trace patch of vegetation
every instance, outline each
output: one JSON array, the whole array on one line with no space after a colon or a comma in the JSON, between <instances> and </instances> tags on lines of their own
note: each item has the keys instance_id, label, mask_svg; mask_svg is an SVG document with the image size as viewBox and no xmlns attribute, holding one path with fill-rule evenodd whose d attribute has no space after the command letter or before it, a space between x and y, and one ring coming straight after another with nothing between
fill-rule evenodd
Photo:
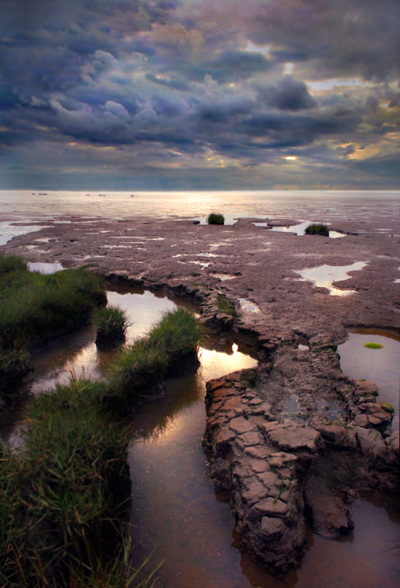
<instances>
[{"instance_id":1,"label":"patch of vegetation","mask_svg":"<svg viewBox=\"0 0 400 588\"><path fill-rule=\"evenodd\" d=\"M125 341L126 330L129 325L125 311L118 307L109 306L96 309L93 314L92 321L96 328L96 344L99 346L117 346Z\"/></svg>"},{"instance_id":2,"label":"patch of vegetation","mask_svg":"<svg viewBox=\"0 0 400 588\"><path fill-rule=\"evenodd\" d=\"M329 230L327 225L320 223L313 223L315 224L310 224L305 230L305 234L310 235L320 235L329 237Z\"/></svg>"},{"instance_id":3,"label":"patch of vegetation","mask_svg":"<svg viewBox=\"0 0 400 588\"><path fill-rule=\"evenodd\" d=\"M381 404L382 408L388 412L389 412L393 415L395 411L393 407L390 403L386 402L382 402Z\"/></svg>"},{"instance_id":4,"label":"patch of vegetation","mask_svg":"<svg viewBox=\"0 0 400 588\"><path fill-rule=\"evenodd\" d=\"M98 567L100 560L106 565L109 556L111 561L120 545L116 539L123 502L129 497L129 480L126 463L126 436L123 428L115 426L108 415L100 409L105 384L72 378L69 386L57 386L54 392L37 397L28 404L22 434L24 444L12 453L3 448L0 465L0 584L10 586L45 586L47 581L54 586L80 586L88 584L71 584L71 574L86 575L93 565Z\"/></svg>"},{"instance_id":5,"label":"patch of vegetation","mask_svg":"<svg viewBox=\"0 0 400 588\"><path fill-rule=\"evenodd\" d=\"M17 378L23 377L33 369L30 359L30 354L28 350L23 347L18 347L4 349L0 349L0 382L6 379Z\"/></svg>"},{"instance_id":6,"label":"patch of vegetation","mask_svg":"<svg viewBox=\"0 0 400 588\"><path fill-rule=\"evenodd\" d=\"M181 361L186 357L196 353L201 333L201 327L195 316L185 308L179 308L175 311L166 313L160 323L149 332L148 336L138 340L130 347L121 351L114 361L110 369L110 394L114 396L120 396L132 398L139 394L143 389L150 386L169 372Z\"/></svg>"},{"instance_id":7,"label":"patch of vegetation","mask_svg":"<svg viewBox=\"0 0 400 588\"><path fill-rule=\"evenodd\" d=\"M211 224L218 225L224 225L224 217L222 214L216 213L212 213L208 216L207 221L207 222L210 226Z\"/></svg>"},{"instance_id":8,"label":"patch of vegetation","mask_svg":"<svg viewBox=\"0 0 400 588\"><path fill-rule=\"evenodd\" d=\"M24 258L17 256L4 256L0 254L0 276L6 273L14 271L23 270L27 270L27 263Z\"/></svg>"},{"instance_id":9,"label":"patch of vegetation","mask_svg":"<svg viewBox=\"0 0 400 588\"><path fill-rule=\"evenodd\" d=\"M219 309L222 313L232 316L235 316L235 308L234 304L229 298L222 294L217 293L217 297L216 302Z\"/></svg>"},{"instance_id":10,"label":"patch of vegetation","mask_svg":"<svg viewBox=\"0 0 400 588\"><path fill-rule=\"evenodd\" d=\"M383 348L383 345L376 343L372 342L368 342L364 344L364 347L371 349L379 349Z\"/></svg>"},{"instance_id":11,"label":"patch of vegetation","mask_svg":"<svg viewBox=\"0 0 400 588\"><path fill-rule=\"evenodd\" d=\"M37 272L29 272L26 268L26 263L22 258L14 257L9 258L0 256L0 267L8 269L0 274L0 380L24 374L29 360L28 353L42 344L88 323L93 309L106 303L103 279L85 270L68 270L50 275L44 275Z\"/></svg>"}]
</instances>

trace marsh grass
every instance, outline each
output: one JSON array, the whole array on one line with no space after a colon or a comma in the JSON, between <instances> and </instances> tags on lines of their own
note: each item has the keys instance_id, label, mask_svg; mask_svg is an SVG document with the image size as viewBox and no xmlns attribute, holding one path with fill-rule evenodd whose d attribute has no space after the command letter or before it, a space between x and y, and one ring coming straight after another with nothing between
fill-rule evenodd
<instances>
[{"instance_id":1,"label":"marsh grass","mask_svg":"<svg viewBox=\"0 0 400 588\"><path fill-rule=\"evenodd\" d=\"M17 256L4 256L0 254L0 276L6 273L14 271L23 270L27 270L27 263L24 258Z\"/></svg>"},{"instance_id":2,"label":"marsh grass","mask_svg":"<svg viewBox=\"0 0 400 588\"><path fill-rule=\"evenodd\" d=\"M305 230L305 234L311 235L315 235L315 234L329 237L329 229L327 225L320 223L313 223L315 224L310 224Z\"/></svg>"},{"instance_id":3,"label":"marsh grass","mask_svg":"<svg viewBox=\"0 0 400 588\"><path fill-rule=\"evenodd\" d=\"M96 328L96 344L101 347L110 346L117 346L125 341L126 331L130 323L127 318L125 311L118 307L109 306L107 307L98 308L94 310L92 321Z\"/></svg>"},{"instance_id":4,"label":"marsh grass","mask_svg":"<svg viewBox=\"0 0 400 588\"><path fill-rule=\"evenodd\" d=\"M37 397L28 404L21 433L23 440L21 447L11 453L3 446L0 457L0 585L13 586L36 586L39 578L65 579L73 568L85 574L96 560L106 565L105 553L113 553L120 544L115 541L120 529L120 518L129 495L129 479L126 462L126 450L127 436L124 428L115 424L101 407L106 384L72 377L69 386L57 386L54 392Z\"/></svg>"},{"instance_id":5,"label":"marsh grass","mask_svg":"<svg viewBox=\"0 0 400 588\"><path fill-rule=\"evenodd\" d=\"M212 213L208 215L207 222L210 226L211 224L218 225L224 225L224 217L222 214L216 213Z\"/></svg>"},{"instance_id":6,"label":"marsh grass","mask_svg":"<svg viewBox=\"0 0 400 588\"><path fill-rule=\"evenodd\" d=\"M29 272L26 268L26 263L21 257L0 257L0 267L7 270L0 273L0 380L24 374L29 368L29 353L40 345L88 323L94 308L107 302L103 280L97 276L85 270L68 270L50 275L45 275L35 272Z\"/></svg>"},{"instance_id":7,"label":"marsh grass","mask_svg":"<svg viewBox=\"0 0 400 588\"><path fill-rule=\"evenodd\" d=\"M196 353L201 333L201 328L195 316L185 308L179 308L175 311L166 313L160 323L149 332L148 336L138 340L130 347L121 351L111 366L109 375L110 379L109 387L112 395L123 396L131 398L137 395L145 388L150 386L169 372L188 355Z\"/></svg>"},{"instance_id":8,"label":"marsh grass","mask_svg":"<svg viewBox=\"0 0 400 588\"><path fill-rule=\"evenodd\" d=\"M18 346L18 343L15 347L6 349L0 349L0 383L6 379L14 379L22 377L31 371L32 371L33 367L30 360L30 354L28 350L22 346Z\"/></svg>"}]
</instances>

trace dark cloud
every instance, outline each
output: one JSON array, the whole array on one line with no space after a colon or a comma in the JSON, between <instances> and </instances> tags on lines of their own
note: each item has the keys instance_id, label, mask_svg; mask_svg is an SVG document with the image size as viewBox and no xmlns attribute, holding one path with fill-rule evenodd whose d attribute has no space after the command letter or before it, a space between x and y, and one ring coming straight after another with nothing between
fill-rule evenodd
<instances>
[{"instance_id":1,"label":"dark cloud","mask_svg":"<svg viewBox=\"0 0 400 588\"><path fill-rule=\"evenodd\" d=\"M234 178L246 185L246 170L252 169L249 183L266 180L261 170L267 162L277 167L270 181L283 182L291 167L283 156L295 153L309 182L314 183L312 163L318 163L318 181L338 166L342 177L370 177L373 172L385 186L399 181L400 166L395 165L399 151L400 105L400 37L398 33L400 2L395 0L339 0L332 2L317 0L218 0L107 0L1 0L0 5L0 145L7 177L21 170L41 178L45 172L39 161L42 150L52 167L80 169L80 165L118 175L117 170L148 170L171 183L169 164L180 178L199 178L204 173L227 186ZM226 161L217 172L209 162L220 162L221 156ZM294 75L284 75L285 65L291 62ZM112 153L112 166L103 156ZM33 144L37 160L31 155Z\"/></svg>"},{"instance_id":2,"label":"dark cloud","mask_svg":"<svg viewBox=\"0 0 400 588\"><path fill-rule=\"evenodd\" d=\"M305 83L294 78L291 76L287 75L278 81L274 86L270 85L258 88L260 97L265 100L268 105L282 110L297 111L313 108L318 104L315 98L311 96Z\"/></svg>"}]
</instances>

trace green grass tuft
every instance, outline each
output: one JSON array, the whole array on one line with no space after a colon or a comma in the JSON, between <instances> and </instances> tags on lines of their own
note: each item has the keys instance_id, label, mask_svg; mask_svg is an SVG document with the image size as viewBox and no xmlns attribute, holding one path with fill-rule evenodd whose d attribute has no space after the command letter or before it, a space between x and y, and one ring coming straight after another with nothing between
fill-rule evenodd
<instances>
[{"instance_id":1,"label":"green grass tuft","mask_svg":"<svg viewBox=\"0 0 400 588\"><path fill-rule=\"evenodd\" d=\"M329 237L329 229L327 225L320 223L319 224L315 223L314 224L310 224L305 230L305 234L312 235L320 235Z\"/></svg>"},{"instance_id":2,"label":"green grass tuft","mask_svg":"<svg viewBox=\"0 0 400 588\"><path fill-rule=\"evenodd\" d=\"M6 273L22 270L27 270L27 263L24 258L17 256L4 256L0 254L0 276Z\"/></svg>"},{"instance_id":3,"label":"green grass tuft","mask_svg":"<svg viewBox=\"0 0 400 588\"><path fill-rule=\"evenodd\" d=\"M132 398L145 388L153 384L168 373L186 356L196 353L201 333L200 324L191 312L183 308L179 308L175 311L166 313L160 323L149 332L148 336L138 340L130 347L121 351L114 361L110 369L110 389L112 395L120 395Z\"/></svg>"},{"instance_id":4,"label":"green grass tuft","mask_svg":"<svg viewBox=\"0 0 400 588\"><path fill-rule=\"evenodd\" d=\"M209 225L213 224L218 225L224 225L224 220L225 220L223 215L218 213L212 213L208 216L207 221Z\"/></svg>"},{"instance_id":5,"label":"green grass tuft","mask_svg":"<svg viewBox=\"0 0 400 588\"><path fill-rule=\"evenodd\" d=\"M118 307L109 306L96 309L94 312L92 320L97 332L96 339L96 344L100 346L109 345L119 345L125 341L126 331L129 324L125 311Z\"/></svg>"},{"instance_id":6,"label":"green grass tuft","mask_svg":"<svg viewBox=\"0 0 400 588\"><path fill-rule=\"evenodd\" d=\"M101 400L105 390L105 384L72 378L69 386L57 386L54 392L37 397L28 404L22 429L23 445L11 453L3 446L0 462L0 585L15 586L39 586L38 579L59 578L60 587L63 579L67 580L70 568L78 565L84 567L94 558L114 549L115 530L121 510L121 504L130 495L127 491L129 482L126 465L126 435L123 428L115 426L107 414L101 410Z\"/></svg>"},{"instance_id":7,"label":"green grass tuft","mask_svg":"<svg viewBox=\"0 0 400 588\"><path fill-rule=\"evenodd\" d=\"M383 345L377 343L369 342L364 344L364 347L371 349L379 349L383 348Z\"/></svg>"},{"instance_id":8,"label":"green grass tuft","mask_svg":"<svg viewBox=\"0 0 400 588\"><path fill-rule=\"evenodd\" d=\"M24 350L32 351L40 345L88 323L94 307L107 303L103 280L94 274L84 270L68 270L50 275L44 275L37 272L30 272L25 269L15 269L0 275L0 379L14 376L16 371L24 371L15 368L23 365L26 359ZM18 353L23 354L18 359Z\"/></svg>"},{"instance_id":9,"label":"green grass tuft","mask_svg":"<svg viewBox=\"0 0 400 588\"><path fill-rule=\"evenodd\" d=\"M236 313L234 304L229 298L222 294L217 293L217 297L216 301L219 309L222 313L227 314L231 316L235 316Z\"/></svg>"}]
</instances>

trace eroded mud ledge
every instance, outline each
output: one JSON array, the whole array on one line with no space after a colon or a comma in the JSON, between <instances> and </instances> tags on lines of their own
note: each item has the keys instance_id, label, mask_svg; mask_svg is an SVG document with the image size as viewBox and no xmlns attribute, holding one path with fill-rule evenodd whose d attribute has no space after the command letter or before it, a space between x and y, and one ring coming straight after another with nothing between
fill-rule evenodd
<instances>
[{"instance_id":1,"label":"eroded mud ledge","mask_svg":"<svg viewBox=\"0 0 400 588\"><path fill-rule=\"evenodd\" d=\"M297 563L303 549L305 513L310 511L315 531L332 538L352 527L351 502L359 492L373 487L390 493L399 488L399 450L398 431L384 430L391 420L391 414L375 400L375 384L351 380L341 372L334 346L344 340L347 326L387 327L400 332L400 286L395 283L400 267L398 238L375 232L372 220L363 226L364 233L333 240L316 236L299 237L256 227L247 219L229 227L194 226L191 222L87 219L68 217L69 225L57 224L15 239L3 248L5 252L23 254L31 261L60 261L66 266L88 264L96 271L115 281L166 289L196 302L201 308L201 320L214 331L234 331L258 349L261 360L255 374L237 373L208 384L208 419L204 443L210 460L210 473L217 485L230 491L232 508L242 543L254 558L280 571ZM345 297L330 296L326 289L313 287L309 282L296 281L295 270L322 265L348 265L357 261L368 261L367 266L336 287L355 290L355 294ZM344 220L336 229L355 233L358 228ZM306 338L310 349L297 349L299 335ZM399 220L391 219L391 231L399 235ZM234 309L221 306L221 295L233 303ZM376 218L377 226L383 226L382 219Z\"/></svg>"}]
</instances>

